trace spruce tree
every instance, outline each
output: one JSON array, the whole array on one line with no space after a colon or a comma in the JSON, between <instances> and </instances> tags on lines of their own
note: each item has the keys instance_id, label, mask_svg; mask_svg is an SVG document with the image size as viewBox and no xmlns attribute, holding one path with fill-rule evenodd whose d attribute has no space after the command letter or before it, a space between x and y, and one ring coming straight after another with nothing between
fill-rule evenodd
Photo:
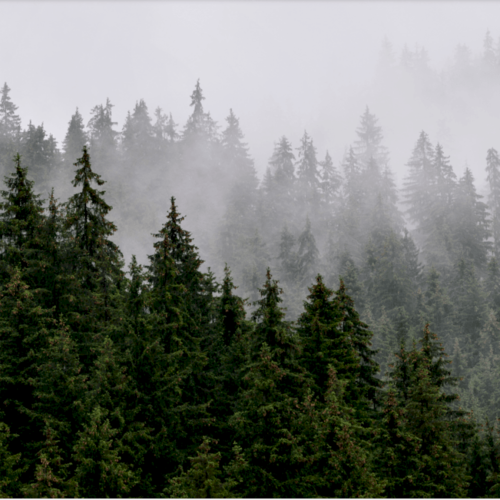
<instances>
[{"instance_id":1,"label":"spruce tree","mask_svg":"<svg viewBox=\"0 0 500 500\"><path fill-rule=\"evenodd\" d=\"M297 185L296 195L302 212L311 213L317 215L319 208L320 193L321 181L319 167L319 163L316 156L316 149L313 144L312 140L306 132L304 132L298 152L298 158L296 163L297 179L296 187Z\"/></svg>"},{"instance_id":2,"label":"spruce tree","mask_svg":"<svg viewBox=\"0 0 500 500\"><path fill-rule=\"evenodd\" d=\"M117 155L117 133L112 127L117 124L113 121L112 114L112 110L113 106L108 98L105 105L96 105L91 111L91 117L87 125L88 129L89 147L91 153L95 164L100 171L108 172L115 163Z\"/></svg>"},{"instance_id":3,"label":"spruce tree","mask_svg":"<svg viewBox=\"0 0 500 500\"><path fill-rule=\"evenodd\" d=\"M358 356L359 362L355 386L357 404L355 406L359 417L367 419L376 407L379 396L380 381L376 378L379 368L374 359L376 352L371 347L372 332L368 330L368 326L360 320L359 315L354 306L353 300L347 293L343 280L341 279L339 288L336 292L335 302L336 301L342 317L340 328L344 335L348 336Z\"/></svg>"},{"instance_id":4,"label":"spruce tree","mask_svg":"<svg viewBox=\"0 0 500 500\"><path fill-rule=\"evenodd\" d=\"M21 122L20 117L16 114L17 106L13 103L9 94L11 90L5 82L1 90L0 105L0 165L3 171L3 176L6 173L12 157L19 146L21 130Z\"/></svg>"},{"instance_id":5,"label":"spruce tree","mask_svg":"<svg viewBox=\"0 0 500 500\"><path fill-rule=\"evenodd\" d=\"M493 252L498 261L500 258L500 159L496 150L490 147L487 154L487 164L486 168L488 181L490 190L488 198L488 204L491 217L491 224L493 240Z\"/></svg>"},{"instance_id":6,"label":"spruce tree","mask_svg":"<svg viewBox=\"0 0 500 500\"><path fill-rule=\"evenodd\" d=\"M103 336L103 328L110 326L117 310L115 291L122 278L122 258L120 250L110 238L116 232L116 225L107 218L111 208L104 199L105 191L101 191L97 188L105 183L101 176L93 171L87 147L84 146L82 156L75 164L77 168L73 186L81 189L66 202L66 218L64 229L70 233L71 245L68 249L71 265L70 272L77 277L78 284L75 292L79 297L78 304L72 304L71 326L80 334L80 347L84 362L87 366L91 359L90 352L93 343Z\"/></svg>"},{"instance_id":7,"label":"spruce tree","mask_svg":"<svg viewBox=\"0 0 500 500\"><path fill-rule=\"evenodd\" d=\"M53 136L46 137L46 133L43 124L36 127L30 122L27 129L22 132L20 148L24 162L30 167L30 175L34 178L38 191L48 190L59 171L60 163L60 154L55 140Z\"/></svg>"},{"instance_id":8,"label":"spruce tree","mask_svg":"<svg viewBox=\"0 0 500 500\"><path fill-rule=\"evenodd\" d=\"M293 436L293 425L298 413L297 403L305 393L304 374L297 361L298 345L292 333L290 324L284 320L284 313L280 306L281 300L279 287L268 269L264 286L260 291L262 297L252 318L256 323L248 359L245 365L245 375L234 415L230 419L230 424L235 428L235 440L242 446L244 457L248 463L244 484L237 492L246 496L270 497L275 496L295 496L293 484L301 467L301 463L296 456L296 442Z\"/></svg>"},{"instance_id":9,"label":"spruce tree","mask_svg":"<svg viewBox=\"0 0 500 500\"><path fill-rule=\"evenodd\" d=\"M355 143L355 152L359 163L365 170L372 158L382 169L388 164L388 154L387 150L382 144L383 135L381 126L378 124L378 120L375 115L370 112L367 106L365 111L361 117L361 121L359 126L356 131L358 138Z\"/></svg>"},{"instance_id":10,"label":"spruce tree","mask_svg":"<svg viewBox=\"0 0 500 500\"><path fill-rule=\"evenodd\" d=\"M34 182L27 178L27 168L21 166L21 158L18 153L14 158L15 170L10 176L5 178L6 189L1 192L3 200L0 207L3 211L0 215L0 226L2 262L1 271L3 278L7 277L6 273L9 268L20 267L27 273L31 272L35 262L39 257L39 250L38 231L43 219L43 213L42 202L34 192Z\"/></svg>"},{"instance_id":11,"label":"spruce tree","mask_svg":"<svg viewBox=\"0 0 500 500\"><path fill-rule=\"evenodd\" d=\"M87 136L84 125L83 118L77 107L75 112L71 117L63 143L64 157L64 161L68 168L70 168L87 143Z\"/></svg>"}]
</instances>

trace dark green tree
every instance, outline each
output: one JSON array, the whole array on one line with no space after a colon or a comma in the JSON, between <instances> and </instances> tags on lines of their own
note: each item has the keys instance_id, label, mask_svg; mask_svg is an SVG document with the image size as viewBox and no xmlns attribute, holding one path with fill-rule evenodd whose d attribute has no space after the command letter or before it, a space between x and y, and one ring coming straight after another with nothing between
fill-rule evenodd
<instances>
[{"instance_id":1,"label":"dark green tree","mask_svg":"<svg viewBox=\"0 0 500 500\"><path fill-rule=\"evenodd\" d=\"M9 166L12 156L18 151L21 132L21 122L20 117L16 114L17 106L13 103L9 94L11 90L5 82L1 90L0 105L0 164L2 167L4 176Z\"/></svg>"},{"instance_id":2,"label":"dark green tree","mask_svg":"<svg viewBox=\"0 0 500 500\"><path fill-rule=\"evenodd\" d=\"M486 168L487 174L487 179L490 189L488 199L488 204L491 217L491 225L493 240L493 252L498 261L500 258L500 159L497 152L494 148L490 148L487 153L487 164Z\"/></svg>"}]
</instances>

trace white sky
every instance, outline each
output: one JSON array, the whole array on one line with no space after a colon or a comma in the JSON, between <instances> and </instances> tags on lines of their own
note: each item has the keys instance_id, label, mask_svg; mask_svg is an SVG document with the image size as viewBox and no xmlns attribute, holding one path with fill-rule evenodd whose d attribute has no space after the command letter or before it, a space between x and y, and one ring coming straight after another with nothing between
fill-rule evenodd
<instances>
[{"instance_id":1,"label":"white sky","mask_svg":"<svg viewBox=\"0 0 500 500\"><path fill-rule=\"evenodd\" d=\"M415 124L403 145L395 146L396 139L402 140L388 112L369 102L366 88L370 81L384 35L392 42L398 56L404 43L413 49L416 44L428 48L431 66L440 67L453 52L458 43L467 44L473 52L480 52L486 30L490 29L495 39L499 36L500 2L430 1L411 2L313 1L226 1L54 2L0 1L1 30L0 83L7 82L25 126L30 119L36 124L42 123L59 141L63 139L69 120L77 105L87 122L92 107L110 97L120 131L126 114L141 97L147 102L151 115L157 106L172 114L176 122L183 125L190 111L189 97L199 77L205 96L205 108L222 127L231 106L237 115L259 172L263 172L275 141L284 134L296 145L305 128L312 135L321 158L328 147L337 165L345 148L353 139L358 120L366 105L378 116L385 133L385 142L392 154L392 167L400 177L420 130L433 127L439 117L420 110L406 119ZM468 149L453 148L452 162L459 171L467 160L479 178L484 165L475 165L486 155L485 144L478 140ZM497 144L488 144L500 150L499 136Z\"/></svg>"}]
</instances>

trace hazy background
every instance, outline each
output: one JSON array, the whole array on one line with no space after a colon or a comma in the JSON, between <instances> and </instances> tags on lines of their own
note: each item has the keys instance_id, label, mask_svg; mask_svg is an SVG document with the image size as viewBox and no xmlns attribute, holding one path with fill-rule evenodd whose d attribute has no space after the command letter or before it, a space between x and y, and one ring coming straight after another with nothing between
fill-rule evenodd
<instances>
[{"instance_id":1,"label":"hazy background","mask_svg":"<svg viewBox=\"0 0 500 500\"><path fill-rule=\"evenodd\" d=\"M198 77L206 97L205 108L221 126L231 107L238 117L260 176L264 171L275 141L285 134L296 148L305 128L315 141L320 158L328 148L337 166L347 146L353 141L355 130L366 104L378 116L391 156L391 166L399 183L405 173L405 164L422 128L433 142L442 141L458 175L467 162L478 180L478 188L482 190L486 150L490 147L500 148L500 107L498 102L481 102L481 95L455 94L451 97L444 94L428 99L406 90L400 94L386 91L383 81L374 82L382 42L385 36L392 43L397 61L403 48L426 47L430 68L438 73L452 64L456 45L467 44L472 56L480 55L487 28L496 42L499 36L500 2L458 2L300 1L263 2L226 1L86 2L0 2L1 83L7 82L25 127L29 118L37 125L43 122L61 145L71 115L78 105L86 123L92 107L111 98L117 130L121 130L127 112L143 97L151 112L159 105L182 126L190 113L189 97Z\"/></svg>"}]
</instances>

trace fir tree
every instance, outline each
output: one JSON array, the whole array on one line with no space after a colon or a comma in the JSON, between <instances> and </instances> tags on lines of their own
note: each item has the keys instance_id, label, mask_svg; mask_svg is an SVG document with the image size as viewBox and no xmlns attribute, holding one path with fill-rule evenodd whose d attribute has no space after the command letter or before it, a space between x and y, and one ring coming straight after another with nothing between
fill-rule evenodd
<instances>
[{"instance_id":1,"label":"fir tree","mask_svg":"<svg viewBox=\"0 0 500 500\"><path fill-rule=\"evenodd\" d=\"M72 166L78 155L80 155L83 148L87 143L87 135L85 131L84 124L82 116L77 108L70 120L63 144L64 156L64 162L68 167Z\"/></svg>"},{"instance_id":2,"label":"fir tree","mask_svg":"<svg viewBox=\"0 0 500 500\"><path fill-rule=\"evenodd\" d=\"M112 104L108 98L105 105L97 105L91 111L91 117L87 125L88 129L89 147L90 151L99 170L106 171L115 163L117 152L117 133L112 127L117 124L112 120Z\"/></svg>"},{"instance_id":3,"label":"fir tree","mask_svg":"<svg viewBox=\"0 0 500 500\"><path fill-rule=\"evenodd\" d=\"M221 472L219 463L221 459L220 453L210 453L210 443L213 441L206 437L200 446L196 457L190 457L191 467L187 472L181 471L181 475L169 480L170 486L165 490L173 498L228 498L233 497L231 490L238 483L235 479L229 478L225 481L220 479Z\"/></svg>"},{"instance_id":4,"label":"fir tree","mask_svg":"<svg viewBox=\"0 0 500 500\"><path fill-rule=\"evenodd\" d=\"M117 429L113 428L107 416L108 412L97 406L90 413L88 422L82 431L78 432L78 438L74 448L73 459L76 464L75 479L78 484L78 493L86 497L127 497L133 486L139 481L137 472L121 461L121 441L115 437L118 433Z\"/></svg>"},{"instance_id":5,"label":"fir tree","mask_svg":"<svg viewBox=\"0 0 500 500\"><path fill-rule=\"evenodd\" d=\"M492 148L488 150L487 157L487 165L486 169L487 173L487 180L489 184L490 191L488 199L488 203L491 215L491 224L493 240L493 252L498 261L500 258L500 159L496 150Z\"/></svg>"},{"instance_id":6,"label":"fir tree","mask_svg":"<svg viewBox=\"0 0 500 500\"><path fill-rule=\"evenodd\" d=\"M27 129L22 132L20 148L24 161L30 168L30 173L33 177L39 190L48 188L51 180L57 175L60 162L60 154L53 136L46 137L46 132L43 125L36 127L30 122Z\"/></svg>"},{"instance_id":7,"label":"fir tree","mask_svg":"<svg viewBox=\"0 0 500 500\"><path fill-rule=\"evenodd\" d=\"M366 168L372 158L382 169L388 164L388 153L386 149L382 144L383 134L382 129L378 124L378 119L370 112L367 106L364 113L361 117L361 122L356 132L358 138L355 143L355 150L358 161L363 168Z\"/></svg>"},{"instance_id":8,"label":"fir tree","mask_svg":"<svg viewBox=\"0 0 500 500\"><path fill-rule=\"evenodd\" d=\"M380 383L376 376L379 369L378 364L373 360L377 352L371 349L371 344L372 332L368 330L368 326L360 320L359 315L354 306L352 299L347 293L343 280L340 280L340 286L336 294L335 300L341 313L342 320L340 325L340 329L343 334L349 337L352 344L358 356L359 362L359 367L356 376L356 383L354 388L357 393L356 401L358 402L357 409L361 418L366 418L366 414L372 412L371 408L376 407L379 395L378 394Z\"/></svg>"},{"instance_id":9,"label":"fir tree","mask_svg":"<svg viewBox=\"0 0 500 500\"><path fill-rule=\"evenodd\" d=\"M5 182L7 189L1 192L3 200L0 207L3 211L0 215L0 227L2 262L2 273L4 278L8 268L18 266L26 270L37 259L39 246L37 239L38 235L38 229L42 221L43 213L42 203L39 196L34 193L34 182L27 178L27 168L21 166L21 159L19 154L14 157L15 171L10 176L5 178Z\"/></svg>"},{"instance_id":10,"label":"fir tree","mask_svg":"<svg viewBox=\"0 0 500 500\"><path fill-rule=\"evenodd\" d=\"M235 429L237 442L242 445L244 456L248 463L248 469L245 474L244 496L293 496L292 481L301 462L295 459L295 448L292 432L293 419L298 410L296 409L297 399L301 399L304 388L304 375L297 362L298 345L291 333L291 325L284 320L284 313L281 309L280 289L268 270L264 286L260 291L262 297L253 316L256 325L248 361L245 365L245 374L235 413L230 419L230 423Z\"/></svg>"},{"instance_id":11,"label":"fir tree","mask_svg":"<svg viewBox=\"0 0 500 500\"><path fill-rule=\"evenodd\" d=\"M299 245L297 256L298 271L301 282L303 285L310 282L318 264L319 254L311 227L309 217L307 217L305 227L303 231L299 236L298 241L298 247Z\"/></svg>"},{"instance_id":12,"label":"fir tree","mask_svg":"<svg viewBox=\"0 0 500 500\"><path fill-rule=\"evenodd\" d=\"M0 421L0 495L5 498L19 496L20 492L20 486L19 481L21 474L25 471L18 464L22 453L12 454L9 450L9 441L16 436L12 436L9 427L4 423Z\"/></svg>"},{"instance_id":13,"label":"fir tree","mask_svg":"<svg viewBox=\"0 0 500 500\"><path fill-rule=\"evenodd\" d=\"M298 159L296 163L297 177L297 188L296 195L303 212L310 212L316 215L319 208L319 202L321 181L319 167L319 163L316 156L316 149L313 144L312 140L305 131L298 151Z\"/></svg>"},{"instance_id":14,"label":"fir tree","mask_svg":"<svg viewBox=\"0 0 500 500\"><path fill-rule=\"evenodd\" d=\"M16 114L17 106L13 103L9 94L11 90L5 82L1 90L0 105L0 165L2 165L4 174L11 159L19 145L21 130L21 122L20 117Z\"/></svg>"}]
</instances>

